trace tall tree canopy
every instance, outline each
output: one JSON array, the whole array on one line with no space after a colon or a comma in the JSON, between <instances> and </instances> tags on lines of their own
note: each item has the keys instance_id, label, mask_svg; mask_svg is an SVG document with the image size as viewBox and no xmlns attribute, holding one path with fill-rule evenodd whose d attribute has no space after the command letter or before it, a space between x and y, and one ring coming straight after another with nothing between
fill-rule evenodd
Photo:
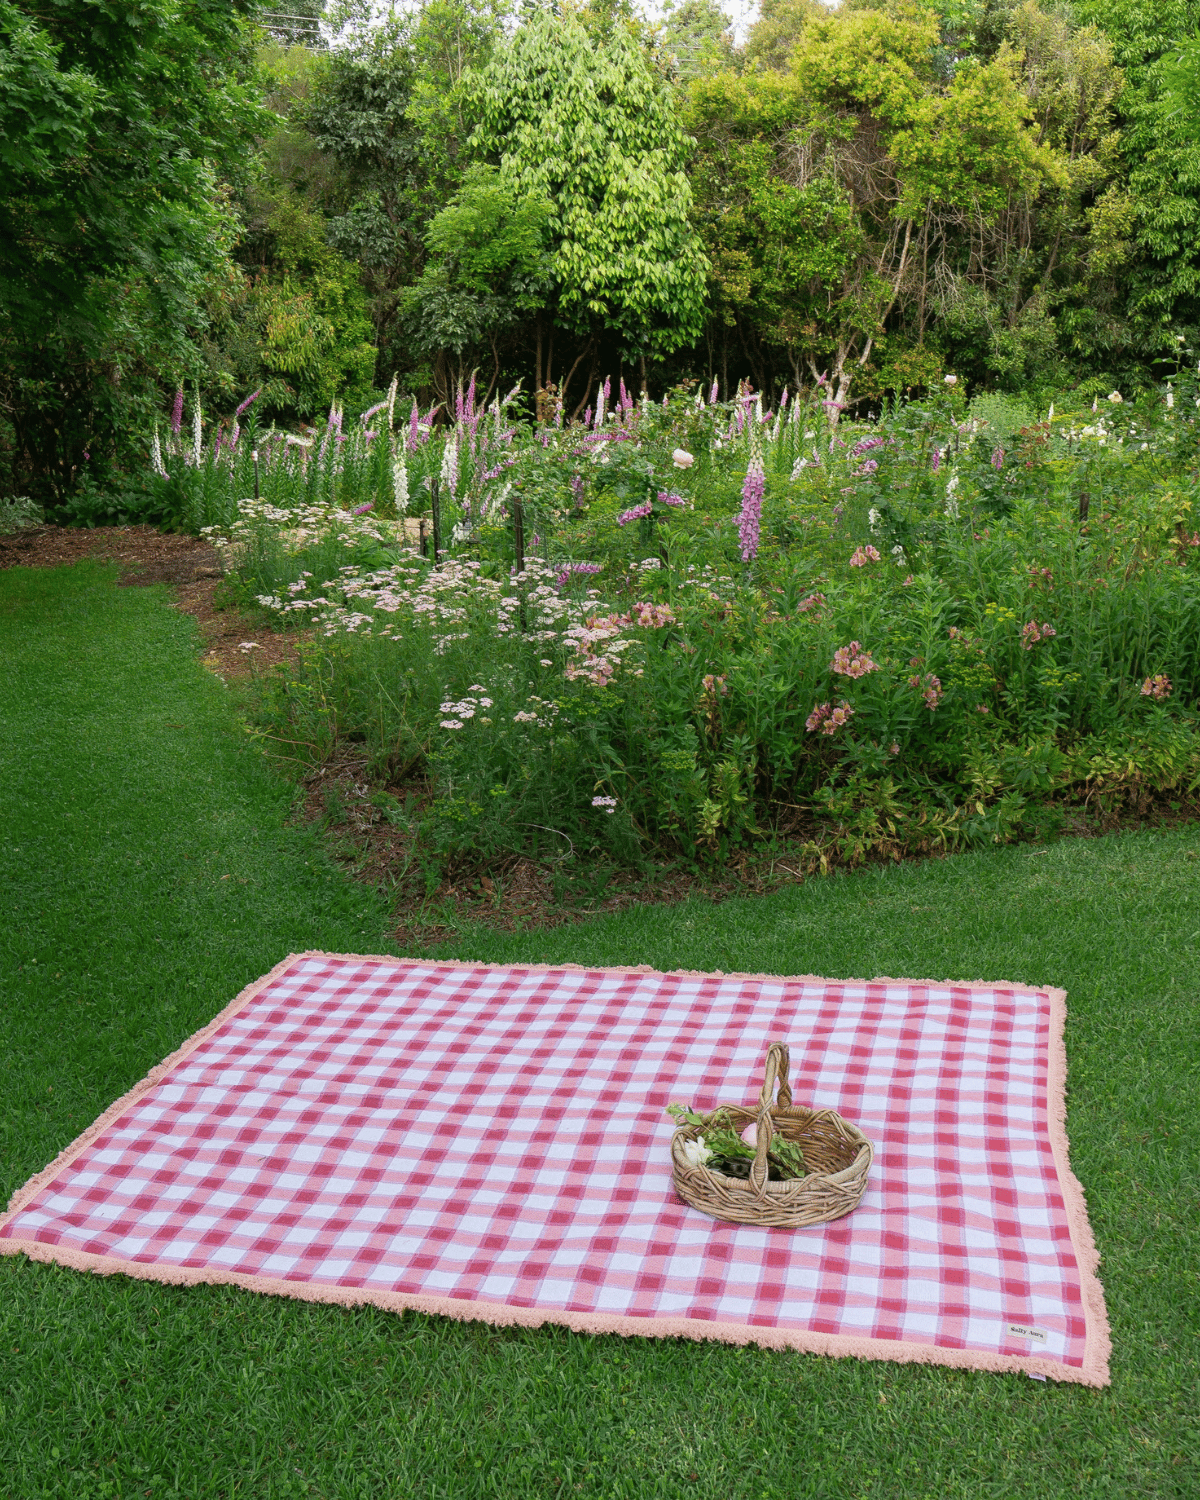
<instances>
[{"instance_id":1,"label":"tall tree canopy","mask_svg":"<svg viewBox=\"0 0 1200 1500\"><path fill-rule=\"evenodd\" d=\"M652 67L642 40L624 17L588 27L576 13L541 7L533 11L484 71L479 83L476 149L499 166L502 179L551 204L552 270L558 288L552 315L563 328L586 341L608 334L628 357L660 357L697 338L703 324L705 255L690 221L691 191L686 172L688 145L664 77Z\"/></svg>"},{"instance_id":2,"label":"tall tree canopy","mask_svg":"<svg viewBox=\"0 0 1200 1500\"><path fill-rule=\"evenodd\" d=\"M0 157L6 178L0 200L0 381L18 456L58 489L68 486L87 446L115 432L122 371L157 348L162 359L182 359L188 324L196 317L205 282L224 263L233 231L219 184L238 175L246 145L261 117L250 82L243 20L251 0L143 0L135 6L111 0L40 0L36 6L0 1Z\"/></svg>"}]
</instances>

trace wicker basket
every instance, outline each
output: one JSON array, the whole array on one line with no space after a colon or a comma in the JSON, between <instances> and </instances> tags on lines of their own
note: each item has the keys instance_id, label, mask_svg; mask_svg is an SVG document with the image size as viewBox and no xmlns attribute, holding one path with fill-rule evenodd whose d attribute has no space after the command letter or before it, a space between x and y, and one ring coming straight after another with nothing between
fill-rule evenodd
<instances>
[{"instance_id":1,"label":"wicker basket","mask_svg":"<svg viewBox=\"0 0 1200 1500\"><path fill-rule=\"evenodd\" d=\"M738 1133L753 1121L757 1126L756 1155L747 1181L688 1162L682 1146L704 1133L705 1125L682 1125L672 1138L673 1177L677 1192L688 1204L717 1219L774 1227L802 1227L836 1219L852 1211L863 1198L874 1150L860 1130L833 1111L793 1107L788 1078L789 1053L786 1044L773 1043L767 1053L764 1079L758 1107L722 1106ZM768 1179L767 1147L776 1131L801 1147L808 1172L804 1178L776 1181ZM772 1100L778 1079L778 1103Z\"/></svg>"}]
</instances>

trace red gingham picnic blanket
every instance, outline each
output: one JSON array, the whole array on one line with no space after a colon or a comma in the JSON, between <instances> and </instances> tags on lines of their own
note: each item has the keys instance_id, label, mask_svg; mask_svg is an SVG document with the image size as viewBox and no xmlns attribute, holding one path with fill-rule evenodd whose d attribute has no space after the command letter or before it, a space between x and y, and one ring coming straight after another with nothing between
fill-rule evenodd
<instances>
[{"instance_id":1,"label":"red gingham picnic blanket","mask_svg":"<svg viewBox=\"0 0 1200 1500\"><path fill-rule=\"evenodd\" d=\"M583 1330L696 1337L1034 1373L1096 1385L1108 1383L1106 1317L1083 1200L1065 1154L1063 992L1022 987L472 964L312 954L290 957L245 992L18 1193L0 1224L0 1252L171 1282L220 1281L322 1301L361 1302L533 1325L549 1320ZM805 1230L766 1229L716 1222L679 1201L671 1184L669 1103L755 1102L769 1042L788 1041L795 1101L835 1109L862 1128L877 1150L865 1199L849 1217Z\"/></svg>"}]
</instances>

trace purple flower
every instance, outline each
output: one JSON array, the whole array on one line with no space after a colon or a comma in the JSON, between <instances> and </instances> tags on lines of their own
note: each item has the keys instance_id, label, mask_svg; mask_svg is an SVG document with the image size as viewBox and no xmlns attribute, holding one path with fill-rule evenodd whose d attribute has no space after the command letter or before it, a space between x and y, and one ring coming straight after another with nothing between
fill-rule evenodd
<instances>
[{"instance_id":1,"label":"purple flower","mask_svg":"<svg viewBox=\"0 0 1200 1500\"><path fill-rule=\"evenodd\" d=\"M235 414L235 418L239 418L262 393L261 388L251 394L241 405L236 408ZM179 398L180 410L182 410L182 389Z\"/></svg>"},{"instance_id":2,"label":"purple flower","mask_svg":"<svg viewBox=\"0 0 1200 1500\"><path fill-rule=\"evenodd\" d=\"M178 436L181 429L184 401L184 391L181 384L177 391L172 409L171 422L171 431L174 436Z\"/></svg>"},{"instance_id":3,"label":"purple flower","mask_svg":"<svg viewBox=\"0 0 1200 1500\"><path fill-rule=\"evenodd\" d=\"M990 462L993 468L998 472L1002 470L1005 459L1005 451L1002 446L998 445L992 453Z\"/></svg>"},{"instance_id":4,"label":"purple flower","mask_svg":"<svg viewBox=\"0 0 1200 1500\"><path fill-rule=\"evenodd\" d=\"M683 496L670 492L658 492L657 499L662 504L674 507L682 507L687 504Z\"/></svg>"},{"instance_id":5,"label":"purple flower","mask_svg":"<svg viewBox=\"0 0 1200 1500\"><path fill-rule=\"evenodd\" d=\"M418 445L419 421L419 411L416 397L414 397L409 423L409 430L407 444L409 451L415 451Z\"/></svg>"},{"instance_id":6,"label":"purple flower","mask_svg":"<svg viewBox=\"0 0 1200 1500\"><path fill-rule=\"evenodd\" d=\"M719 380L715 377L710 392L710 405L717 404L719 393Z\"/></svg>"},{"instance_id":7,"label":"purple flower","mask_svg":"<svg viewBox=\"0 0 1200 1500\"><path fill-rule=\"evenodd\" d=\"M933 454L931 464L931 471L936 474L939 470L941 462L942 452L940 448L935 448Z\"/></svg>"},{"instance_id":8,"label":"purple flower","mask_svg":"<svg viewBox=\"0 0 1200 1500\"><path fill-rule=\"evenodd\" d=\"M754 561L758 550L762 501L765 487L765 476L760 453L752 453L743 488L743 501L738 523L742 557L743 561L748 563Z\"/></svg>"},{"instance_id":9,"label":"purple flower","mask_svg":"<svg viewBox=\"0 0 1200 1500\"><path fill-rule=\"evenodd\" d=\"M870 450L884 445L886 441L885 437L876 435L862 439L852 447L848 456L853 459Z\"/></svg>"},{"instance_id":10,"label":"purple flower","mask_svg":"<svg viewBox=\"0 0 1200 1500\"><path fill-rule=\"evenodd\" d=\"M386 400L373 406L363 413L360 419L362 425L365 430L371 417L388 405Z\"/></svg>"},{"instance_id":11,"label":"purple flower","mask_svg":"<svg viewBox=\"0 0 1200 1500\"><path fill-rule=\"evenodd\" d=\"M368 502L352 509L351 514L357 516L364 514L373 509L374 502Z\"/></svg>"},{"instance_id":12,"label":"purple flower","mask_svg":"<svg viewBox=\"0 0 1200 1500\"><path fill-rule=\"evenodd\" d=\"M555 587L560 592L573 575L595 575L601 571L601 565L593 562L569 564L560 569L555 580Z\"/></svg>"},{"instance_id":13,"label":"purple flower","mask_svg":"<svg viewBox=\"0 0 1200 1500\"><path fill-rule=\"evenodd\" d=\"M630 522L648 517L652 514L652 503L648 500L631 508L617 516L617 524L623 527Z\"/></svg>"}]
</instances>

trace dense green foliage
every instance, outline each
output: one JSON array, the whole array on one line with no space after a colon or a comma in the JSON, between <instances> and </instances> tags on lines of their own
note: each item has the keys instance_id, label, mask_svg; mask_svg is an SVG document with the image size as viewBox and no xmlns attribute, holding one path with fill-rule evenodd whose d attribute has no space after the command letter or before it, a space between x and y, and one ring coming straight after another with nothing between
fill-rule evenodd
<instances>
[{"instance_id":1,"label":"dense green foliage","mask_svg":"<svg viewBox=\"0 0 1200 1500\"><path fill-rule=\"evenodd\" d=\"M626 862L663 849L704 861L780 848L809 866L1049 836L1078 814L1193 799L1200 788L1200 566L1197 382L1187 367L1164 393L1132 405L1113 390L1098 410L1036 414L1017 401L979 396L966 406L957 383L857 427L830 401L792 402L775 414L746 394L727 404L682 389L656 403L619 393L613 410L583 423L519 426L499 402L480 412L469 394L441 433L379 411L305 459L275 445L260 504L236 501L236 460L218 459L214 533L228 548L239 597L285 624L312 627L300 668L275 685L263 709L266 735L291 760L322 761L348 739L363 743L384 780L423 779L433 798L410 830L441 863L474 865L549 843ZM432 483L440 484L440 566L413 549L417 522L432 534Z\"/></svg>"},{"instance_id":2,"label":"dense green foliage","mask_svg":"<svg viewBox=\"0 0 1200 1500\"><path fill-rule=\"evenodd\" d=\"M226 201L233 185L245 180L237 150L263 118L244 76L251 63L241 22L249 0L146 0L137 7L100 0L50 0L37 6L0 2L0 159L5 174L0 199L0 402L9 470L35 476L59 496L75 487L93 448L98 461L126 450L132 431L146 429L162 380L183 369L205 282L225 266L236 229Z\"/></svg>"},{"instance_id":3,"label":"dense green foliage","mask_svg":"<svg viewBox=\"0 0 1200 1500\"><path fill-rule=\"evenodd\" d=\"M582 414L607 374L659 394L683 377L718 378L727 399L746 377L773 402L829 372L836 400L860 416L899 395L921 395L949 368L975 390L1024 391L1038 403L1146 387L1169 371L1179 346L1200 345L1200 137L1195 126L1200 8L1191 0L848 0L833 12L811 0L769 0L739 45L715 0L683 0L650 26L623 0L540 0L514 15L505 0L435 0L371 20L371 6L162 0L132 10L100 0L0 3L0 150L10 186L0 210L0 449L10 490L54 497L80 518L100 513L93 495L149 448L155 419L182 380L199 380L205 409L225 413L258 388L266 418L309 423L336 399L361 412L397 377L405 394L449 408L477 369L488 391L521 384L528 407ZM124 509L154 513L149 497L129 491Z\"/></svg>"},{"instance_id":4,"label":"dense green foliage","mask_svg":"<svg viewBox=\"0 0 1200 1500\"><path fill-rule=\"evenodd\" d=\"M1069 993L1069 1139L1096 1236L1113 1336L1113 1386L1103 1391L1006 1375L677 1341L581 1335L322 1306L217 1287L178 1287L0 1259L0 1494L46 1500L231 1500L395 1500L395 1496L609 1500L923 1500L1063 1500L1097 1493L1184 1500L1200 1488L1195 1388L1198 1296L1194 1145L1187 1130L1197 1108L1197 833L1065 841L1051 850L1004 850L808 883L763 899L637 907L618 917L534 933L463 930L445 956L503 963L556 962L860 976L878 973L1064 985ZM330 865L307 835L281 826L289 796L246 751L224 689L196 664L190 623L156 590L116 588L114 570L87 565L50 572L0 571L0 755L10 800L0 844L7 917L0 929L0 1202L289 948L386 952L381 907Z\"/></svg>"}]
</instances>

